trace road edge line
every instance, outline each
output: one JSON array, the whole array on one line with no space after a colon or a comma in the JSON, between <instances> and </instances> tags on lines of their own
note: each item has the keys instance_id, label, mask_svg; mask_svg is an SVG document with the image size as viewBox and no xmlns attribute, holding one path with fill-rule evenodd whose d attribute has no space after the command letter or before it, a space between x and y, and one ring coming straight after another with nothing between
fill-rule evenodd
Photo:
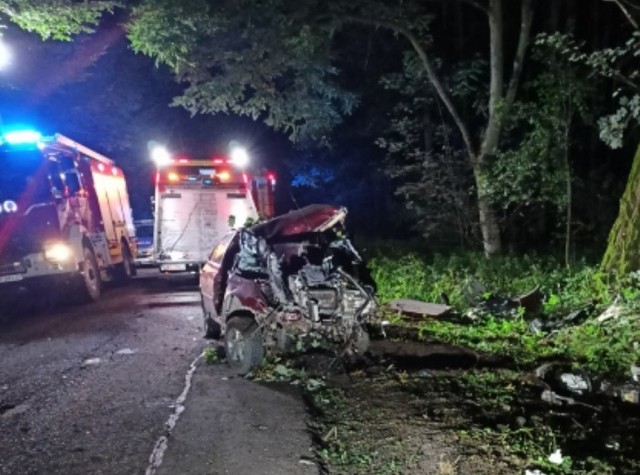
<instances>
[{"instance_id":1,"label":"road edge line","mask_svg":"<svg viewBox=\"0 0 640 475\"><path fill-rule=\"evenodd\" d=\"M167 450L169 437L177 422L180 416L185 411L185 406L183 405L190 390L193 377L198 365L199 360L204 357L204 351L193 360L185 377L185 385L182 392L175 401L174 410L165 424L165 429L164 433L156 442L152 452L148 460L149 464L144 475L155 475L162 463L165 451Z\"/></svg>"}]
</instances>

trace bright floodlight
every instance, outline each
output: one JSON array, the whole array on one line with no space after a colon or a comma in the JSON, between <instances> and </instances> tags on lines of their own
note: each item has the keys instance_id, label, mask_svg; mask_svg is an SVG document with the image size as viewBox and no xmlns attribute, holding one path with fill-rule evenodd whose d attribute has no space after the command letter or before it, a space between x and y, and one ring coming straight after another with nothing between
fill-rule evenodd
<instances>
[{"instance_id":1,"label":"bright floodlight","mask_svg":"<svg viewBox=\"0 0 640 475\"><path fill-rule=\"evenodd\" d=\"M151 157L158 167L164 166L172 163L171 155L168 151L164 146L157 145L151 149Z\"/></svg>"},{"instance_id":2,"label":"bright floodlight","mask_svg":"<svg viewBox=\"0 0 640 475\"><path fill-rule=\"evenodd\" d=\"M245 148L240 147L236 147L231 150L230 157L230 161L236 166L242 168L246 167L249 163L249 156Z\"/></svg>"},{"instance_id":3,"label":"bright floodlight","mask_svg":"<svg viewBox=\"0 0 640 475\"><path fill-rule=\"evenodd\" d=\"M11 58L11 54L9 49L0 39L0 69L2 69L7 66L10 62Z\"/></svg>"}]
</instances>

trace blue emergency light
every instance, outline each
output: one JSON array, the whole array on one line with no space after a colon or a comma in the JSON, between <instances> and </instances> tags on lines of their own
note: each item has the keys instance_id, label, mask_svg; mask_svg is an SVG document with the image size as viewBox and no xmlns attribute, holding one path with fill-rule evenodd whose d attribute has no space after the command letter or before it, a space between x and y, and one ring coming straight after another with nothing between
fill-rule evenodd
<instances>
[{"instance_id":1,"label":"blue emergency light","mask_svg":"<svg viewBox=\"0 0 640 475\"><path fill-rule=\"evenodd\" d=\"M34 144L41 140L42 136L40 132L33 130L15 130L13 131L9 131L2 134L2 141L10 145L19 145Z\"/></svg>"}]
</instances>

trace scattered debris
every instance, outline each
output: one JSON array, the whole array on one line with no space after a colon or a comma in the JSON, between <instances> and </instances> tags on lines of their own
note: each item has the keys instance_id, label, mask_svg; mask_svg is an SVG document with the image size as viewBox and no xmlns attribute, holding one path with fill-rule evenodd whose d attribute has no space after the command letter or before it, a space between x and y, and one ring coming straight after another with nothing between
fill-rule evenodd
<instances>
[{"instance_id":1,"label":"scattered debris","mask_svg":"<svg viewBox=\"0 0 640 475\"><path fill-rule=\"evenodd\" d=\"M561 465L562 464L564 459L563 457L560 449L557 449L556 451L551 454L548 458L549 462L557 465Z\"/></svg>"},{"instance_id":2,"label":"scattered debris","mask_svg":"<svg viewBox=\"0 0 640 475\"><path fill-rule=\"evenodd\" d=\"M620 316L622 311L622 307L618 303L618 299L616 299L613 304L612 304L603 312L598 316L596 320L600 323L604 322L611 319L616 319Z\"/></svg>"},{"instance_id":3,"label":"scattered debris","mask_svg":"<svg viewBox=\"0 0 640 475\"><path fill-rule=\"evenodd\" d=\"M313 460L306 457L302 457L299 459L299 463L303 465L313 466L317 465L316 464Z\"/></svg>"},{"instance_id":4,"label":"scattered debris","mask_svg":"<svg viewBox=\"0 0 640 475\"><path fill-rule=\"evenodd\" d=\"M83 361L82 365L80 366L87 366L100 364L102 362L101 358L95 357L93 358L89 358Z\"/></svg>"},{"instance_id":5,"label":"scattered debris","mask_svg":"<svg viewBox=\"0 0 640 475\"><path fill-rule=\"evenodd\" d=\"M640 386L632 384L627 384L616 388L615 392L622 401L625 402L637 404L640 403Z\"/></svg>"},{"instance_id":6,"label":"scattered debris","mask_svg":"<svg viewBox=\"0 0 640 475\"><path fill-rule=\"evenodd\" d=\"M640 367L633 365L631 365L630 370L632 378L635 382L640 382Z\"/></svg>"},{"instance_id":7,"label":"scattered debris","mask_svg":"<svg viewBox=\"0 0 640 475\"><path fill-rule=\"evenodd\" d=\"M447 305L426 302L410 299L397 299L389 302L386 306L387 309L401 313L411 318L430 317L438 317L447 314L451 311L452 307Z\"/></svg>"},{"instance_id":8,"label":"scattered debris","mask_svg":"<svg viewBox=\"0 0 640 475\"><path fill-rule=\"evenodd\" d=\"M129 348L126 348L119 350L114 354L123 355L132 355L136 353L136 351Z\"/></svg>"},{"instance_id":9,"label":"scattered debris","mask_svg":"<svg viewBox=\"0 0 640 475\"><path fill-rule=\"evenodd\" d=\"M588 376L584 373L579 374L571 373L564 373L559 376L560 381L569 392L575 393L579 395L582 395L588 392L591 392L592 388L591 382Z\"/></svg>"},{"instance_id":10,"label":"scattered debris","mask_svg":"<svg viewBox=\"0 0 640 475\"><path fill-rule=\"evenodd\" d=\"M541 398L542 400L551 404L560 406L565 405L572 405L577 404L575 400L569 397L560 396L554 392L548 389L542 391Z\"/></svg>"}]
</instances>

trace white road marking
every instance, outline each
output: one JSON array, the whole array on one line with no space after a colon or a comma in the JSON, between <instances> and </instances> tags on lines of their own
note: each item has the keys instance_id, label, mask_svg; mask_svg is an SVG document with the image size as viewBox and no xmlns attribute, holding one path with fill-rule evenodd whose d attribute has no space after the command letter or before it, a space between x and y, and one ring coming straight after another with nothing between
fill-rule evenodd
<instances>
[{"instance_id":1,"label":"white road marking","mask_svg":"<svg viewBox=\"0 0 640 475\"><path fill-rule=\"evenodd\" d=\"M191 363L190 368L185 377L185 386L182 392L175 401L173 413L165 424L165 433L157 441L149 458L149 464L144 475L154 475L162 463L164 454L168 447L168 439L180 416L185 409L183 404L185 401L191 386L193 375L197 367L198 361L204 357L204 351Z\"/></svg>"},{"instance_id":2,"label":"white road marking","mask_svg":"<svg viewBox=\"0 0 640 475\"><path fill-rule=\"evenodd\" d=\"M126 348L119 350L114 354L121 355L132 355L136 353L136 351L129 348Z\"/></svg>"},{"instance_id":3,"label":"white road marking","mask_svg":"<svg viewBox=\"0 0 640 475\"><path fill-rule=\"evenodd\" d=\"M100 364L102 362L101 358L94 357L96 358L90 358L83 361L82 365L84 366Z\"/></svg>"}]
</instances>

